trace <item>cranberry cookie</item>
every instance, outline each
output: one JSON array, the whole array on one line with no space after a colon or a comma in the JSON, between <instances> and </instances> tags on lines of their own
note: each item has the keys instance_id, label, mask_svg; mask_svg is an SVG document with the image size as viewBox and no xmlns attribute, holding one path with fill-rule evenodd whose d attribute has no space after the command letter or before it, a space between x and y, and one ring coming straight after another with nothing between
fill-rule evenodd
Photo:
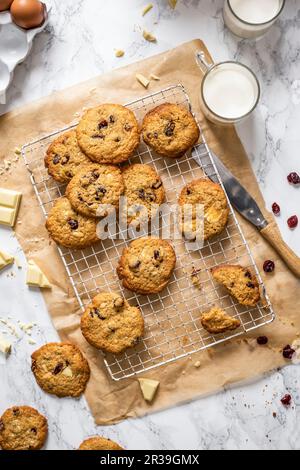
<instances>
[{"instance_id":1,"label":"cranberry cookie","mask_svg":"<svg viewBox=\"0 0 300 470\"><path fill-rule=\"evenodd\" d=\"M36 351L32 354L32 371L40 387L47 393L55 395L59 397L78 397L84 392L90 377L90 369L88 363L77 346L69 343L48 343Z\"/></svg>"},{"instance_id":2,"label":"cranberry cookie","mask_svg":"<svg viewBox=\"0 0 300 470\"><path fill-rule=\"evenodd\" d=\"M227 224L229 213L229 208L226 196L221 186L207 179L199 179L193 181L182 189L178 202L183 210L182 231L186 238L190 240L197 236L197 205L203 206L203 211L204 223L203 232L204 240L206 240L221 233ZM187 217L188 213L191 211L192 217Z\"/></svg>"},{"instance_id":3,"label":"cranberry cookie","mask_svg":"<svg viewBox=\"0 0 300 470\"><path fill-rule=\"evenodd\" d=\"M54 179L60 183L68 183L75 175L82 165L91 163L90 159L82 152L77 142L76 132L74 129L63 134L54 140L48 149L45 158L45 165L48 170L48 172Z\"/></svg>"},{"instance_id":4,"label":"cranberry cookie","mask_svg":"<svg viewBox=\"0 0 300 470\"><path fill-rule=\"evenodd\" d=\"M52 209L50 210L46 224L46 227L52 239L58 244L67 248L80 249L86 248L99 241L97 234L97 219L84 216L77 213L72 207L69 201L65 196L56 201Z\"/></svg>"},{"instance_id":5,"label":"cranberry cookie","mask_svg":"<svg viewBox=\"0 0 300 470\"><path fill-rule=\"evenodd\" d=\"M42 448L46 440L48 429L47 421L45 417L40 414L37 410L28 406L15 406L6 410L0 419L0 446L3 450L10 451L38 450Z\"/></svg>"},{"instance_id":6,"label":"cranberry cookie","mask_svg":"<svg viewBox=\"0 0 300 470\"><path fill-rule=\"evenodd\" d=\"M140 140L140 133L137 121L133 112L127 108L118 104L104 104L86 112L79 123L76 131L79 146L88 157L95 162L100 163L111 163L116 164L126 161L132 155L139 144Z\"/></svg>"},{"instance_id":7,"label":"cranberry cookie","mask_svg":"<svg viewBox=\"0 0 300 470\"><path fill-rule=\"evenodd\" d=\"M151 166L144 164L134 164L124 169L123 174L122 172L125 188L124 195L127 199L128 215L127 219L129 223L137 219L141 221L148 220L155 216L159 207L163 202L165 198L165 192L162 181L158 174ZM130 215L131 211L133 211L135 215Z\"/></svg>"},{"instance_id":8,"label":"cranberry cookie","mask_svg":"<svg viewBox=\"0 0 300 470\"><path fill-rule=\"evenodd\" d=\"M93 346L104 351L116 354L120 353L137 344L144 333L144 320L139 308L132 306L122 297L117 293L102 292L95 297L82 316L81 321L81 331L86 340Z\"/></svg>"},{"instance_id":9,"label":"cranberry cookie","mask_svg":"<svg viewBox=\"0 0 300 470\"><path fill-rule=\"evenodd\" d=\"M114 442L109 439L103 437L97 436L87 439L80 444L79 450L86 451L101 451L109 450L107 451L113 450L111 451L120 450L124 450L124 449Z\"/></svg>"},{"instance_id":10,"label":"cranberry cookie","mask_svg":"<svg viewBox=\"0 0 300 470\"><path fill-rule=\"evenodd\" d=\"M119 205L119 199L124 191L124 185L121 171L118 167L111 165L102 165L93 163L83 167L69 183L66 190L66 195L75 211L87 217L100 217L107 216L113 208L117 209Z\"/></svg>"},{"instance_id":11,"label":"cranberry cookie","mask_svg":"<svg viewBox=\"0 0 300 470\"><path fill-rule=\"evenodd\" d=\"M144 142L151 147L154 151L163 156L168 157L181 157L196 144L199 138L200 134L198 126L192 114L185 107L174 104L166 103L155 108L148 112L144 118L142 126L142 134Z\"/></svg>"},{"instance_id":12,"label":"cranberry cookie","mask_svg":"<svg viewBox=\"0 0 300 470\"><path fill-rule=\"evenodd\" d=\"M223 285L228 291L241 305L250 306L255 306L259 301L261 297L260 296L259 284L255 275L248 269L238 265L220 265L211 270L213 278L219 283Z\"/></svg>"},{"instance_id":13,"label":"cranberry cookie","mask_svg":"<svg viewBox=\"0 0 300 470\"><path fill-rule=\"evenodd\" d=\"M148 237L144 237L132 241L128 247L124 249L117 270L118 275L122 282L124 287L134 292L142 294L152 294L161 292L168 285L176 263L176 256L174 250L170 244L165 240Z\"/></svg>"}]
</instances>

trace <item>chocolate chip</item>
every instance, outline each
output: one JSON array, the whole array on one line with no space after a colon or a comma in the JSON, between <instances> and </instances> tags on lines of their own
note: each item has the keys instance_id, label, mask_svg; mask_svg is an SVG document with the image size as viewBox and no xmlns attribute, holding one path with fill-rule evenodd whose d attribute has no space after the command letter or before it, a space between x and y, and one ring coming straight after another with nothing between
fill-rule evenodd
<instances>
[{"instance_id":1,"label":"chocolate chip","mask_svg":"<svg viewBox=\"0 0 300 470\"><path fill-rule=\"evenodd\" d=\"M69 219L68 222L69 225L72 230L77 230L79 225L77 220L71 219Z\"/></svg>"},{"instance_id":2,"label":"chocolate chip","mask_svg":"<svg viewBox=\"0 0 300 470\"><path fill-rule=\"evenodd\" d=\"M64 366L64 364L62 363L58 363L53 371L53 375L57 375L63 370Z\"/></svg>"},{"instance_id":3,"label":"chocolate chip","mask_svg":"<svg viewBox=\"0 0 300 470\"><path fill-rule=\"evenodd\" d=\"M62 165L66 165L69 161L70 160L70 156L68 155L64 155L66 156L62 157L61 162Z\"/></svg>"},{"instance_id":4,"label":"chocolate chip","mask_svg":"<svg viewBox=\"0 0 300 470\"><path fill-rule=\"evenodd\" d=\"M19 416L20 415L20 411L19 408L13 408L13 415L15 416Z\"/></svg>"},{"instance_id":5,"label":"chocolate chip","mask_svg":"<svg viewBox=\"0 0 300 470\"><path fill-rule=\"evenodd\" d=\"M162 186L162 182L161 180L157 180L152 186L153 189L158 189Z\"/></svg>"},{"instance_id":6,"label":"chocolate chip","mask_svg":"<svg viewBox=\"0 0 300 470\"><path fill-rule=\"evenodd\" d=\"M71 171L66 171L65 174L67 177L71 179L71 177L72 179L74 175L73 174Z\"/></svg>"},{"instance_id":7,"label":"chocolate chip","mask_svg":"<svg viewBox=\"0 0 300 470\"><path fill-rule=\"evenodd\" d=\"M5 427L3 422L4 421L0 420L0 432L4 431Z\"/></svg>"},{"instance_id":8,"label":"chocolate chip","mask_svg":"<svg viewBox=\"0 0 300 470\"><path fill-rule=\"evenodd\" d=\"M109 326L108 329L112 332L110 333L115 333L116 332L116 328L112 327Z\"/></svg>"},{"instance_id":9,"label":"chocolate chip","mask_svg":"<svg viewBox=\"0 0 300 470\"><path fill-rule=\"evenodd\" d=\"M30 431L34 434L36 435L37 433L37 428L33 427L33 429L32 427Z\"/></svg>"},{"instance_id":10,"label":"chocolate chip","mask_svg":"<svg viewBox=\"0 0 300 470\"><path fill-rule=\"evenodd\" d=\"M155 250L154 253L154 259L158 260L160 258L160 254L159 250Z\"/></svg>"},{"instance_id":11,"label":"chocolate chip","mask_svg":"<svg viewBox=\"0 0 300 470\"><path fill-rule=\"evenodd\" d=\"M115 122L115 118L112 114L109 118L109 122L112 124L116 123Z\"/></svg>"},{"instance_id":12,"label":"chocolate chip","mask_svg":"<svg viewBox=\"0 0 300 470\"><path fill-rule=\"evenodd\" d=\"M254 289L255 287L255 286L252 282L248 282L247 285L248 288Z\"/></svg>"},{"instance_id":13,"label":"chocolate chip","mask_svg":"<svg viewBox=\"0 0 300 470\"><path fill-rule=\"evenodd\" d=\"M164 130L165 135L169 137L173 136L175 128L175 123L172 119L171 121L169 121Z\"/></svg>"},{"instance_id":14,"label":"chocolate chip","mask_svg":"<svg viewBox=\"0 0 300 470\"><path fill-rule=\"evenodd\" d=\"M153 132L155 133L153 134L155 139L159 138L158 137L158 133L157 132Z\"/></svg>"},{"instance_id":15,"label":"chocolate chip","mask_svg":"<svg viewBox=\"0 0 300 470\"><path fill-rule=\"evenodd\" d=\"M186 191L187 195L191 195L192 194L192 190L189 188L188 187Z\"/></svg>"},{"instance_id":16,"label":"chocolate chip","mask_svg":"<svg viewBox=\"0 0 300 470\"><path fill-rule=\"evenodd\" d=\"M98 129L100 130L108 127L108 122L106 120L102 120L98 125Z\"/></svg>"},{"instance_id":17,"label":"chocolate chip","mask_svg":"<svg viewBox=\"0 0 300 470\"><path fill-rule=\"evenodd\" d=\"M56 154L53 158L53 164L55 164L55 165L59 163L60 161L61 156L60 158L60 156Z\"/></svg>"},{"instance_id":18,"label":"chocolate chip","mask_svg":"<svg viewBox=\"0 0 300 470\"><path fill-rule=\"evenodd\" d=\"M291 360L293 357L296 351L289 345L288 345L283 348L283 356L286 360L287 359Z\"/></svg>"},{"instance_id":19,"label":"chocolate chip","mask_svg":"<svg viewBox=\"0 0 300 470\"><path fill-rule=\"evenodd\" d=\"M132 125L131 127L127 122L124 126L124 130L128 132L132 129Z\"/></svg>"},{"instance_id":20,"label":"chocolate chip","mask_svg":"<svg viewBox=\"0 0 300 470\"><path fill-rule=\"evenodd\" d=\"M252 275L251 275L250 271L247 270L245 273L245 277L249 277L247 278L252 279Z\"/></svg>"},{"instance_id":21,"label":"chocolate chip","mask_svg":"<svg viewBox=\"0 0 300 470\"><path fill-rule=\"evenodd\" d=\"M118 143L119 142L122 140L118 137L113 140Z\"/></svg>"}]
</instances>

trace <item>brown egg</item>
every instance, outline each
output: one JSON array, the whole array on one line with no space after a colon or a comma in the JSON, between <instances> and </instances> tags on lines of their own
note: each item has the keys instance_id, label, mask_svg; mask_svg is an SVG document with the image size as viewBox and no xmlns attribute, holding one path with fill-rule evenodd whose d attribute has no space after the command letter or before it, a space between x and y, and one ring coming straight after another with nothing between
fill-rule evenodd
<instances>
[{"instance_id":1,"label":"brown egg","mask_svg":"<svg viewBox=\"0 0 300 470\"><path fill-rule=\"evenodd\" d=\"M4 11L9 9L13 1L14 0L0 0L0 11Z\"/></svg>"},{"instance_id":2,"label":"brown egg","mask_svg":"<svg viewBox=\"0 0 300 470\"><path fill-rule=\"evenodd\" d=\"M29 29L34 28L40 26L44 22L45 18L46 9L45 5L41 2L37 0L13 0L10 11L13 21L19 26L25 29Z\"/></svg>"}]
</instances>

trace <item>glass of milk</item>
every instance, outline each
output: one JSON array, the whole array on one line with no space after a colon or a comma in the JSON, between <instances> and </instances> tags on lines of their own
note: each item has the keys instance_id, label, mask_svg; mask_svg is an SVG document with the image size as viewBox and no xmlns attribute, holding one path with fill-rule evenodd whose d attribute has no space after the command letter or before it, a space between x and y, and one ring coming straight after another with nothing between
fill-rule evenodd
<instances>
[{"instance_id":1,"label":"glass of milk","mask_svg":"<svg viewBox=\"0 0 300 470\"><path fill-rule=\"evenodd\" d=\"M254 73L246 66L238 62L232 61L228 61L215 64L213 63L207 63L203 52L198 52L196 56L197 62L204 74L201 85L200 98L201 109L207 118L214 123L224 125L237 123L249 116L256 107L260 98L260 85L258 80Z\"/></svg>"},{"instance_id":2,"label":"glass of milk","mask_svg":"<svg viewBox=\"0 0 300 470\"><path fill-rule=\"evenodd\" d=\"M277 19L281 13L285 5L285 0L225 0L223 13L226 26L236 35L243 38L256 38L261 36L267 32Z\"/></svg>"}]
</instances>

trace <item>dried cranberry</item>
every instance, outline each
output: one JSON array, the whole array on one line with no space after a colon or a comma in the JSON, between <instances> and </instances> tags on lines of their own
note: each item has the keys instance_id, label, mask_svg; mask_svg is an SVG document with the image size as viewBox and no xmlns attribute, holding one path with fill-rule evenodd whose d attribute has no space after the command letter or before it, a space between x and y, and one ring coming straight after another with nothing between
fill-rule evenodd
<instances>
[{"instance_id":1,"label":"dried cranberry","mask_svg":"<svg viewBox=\"0 0 300 470\"><path fill-rule=\"evenodd\" d=\"M64 364L62 363L58 363L53 371L54 376L55 375L58 375L63 369L64 368Z\"/></svg>"},{"instance_id":2,"label":"dried cranberry","mask_svg":"<svg viewBox=\"0 0 300 470\"><path fill-rule=\"evenodd\" d=\"M281 400L281 403L285 406L290 406L291 404L292 398L290 394L286 394Z\"/></svg>"},{"instance_id":3,"label":"dried cranberry","mask_svg":"<svg viewBox=\"0 0 300 470\"><path fill-rule=\"evenodd\" d=\"M257 343L260 345L266 345L268 342L268 338L265 336L261 336L257 338Z\"/></svg>"},{"instance_id":4,"label":"dried cranberry","mask_svg":"<svg viewBox=\"0 0 300 470\"><path fill-rule=\"evenodd\" d=\"M60 156L56 154L53 158L53 164L55 164L55 165L59 163L60 161L61 156L60 158Z\"/></svg>"},{"instance_id":5,"label":"dried cranberry","mask_svg":"<svg viewBox=\"0 0 300 470\"><path fill-rule=\"evenodd\" d=\"M274 271L275 267L275 263L273 261L269 260L268 260L264 262L263 267L263 268L266 273L270 273Z\"/></svg>"},{"instance_id":6,"label":"dried cranberry","mask_svg":"<svg viewBox=\"0 0 300 470\"><path fill-rule=\"evenodd\" d=\"M289 227L289 228L293 229L297 227L298 225L298 218L295 214L294 216L290 217L287 222Z\"/></svg>"},{"instance_id":7,"label":"dried cranberry","mask_svg":"<svg viewBox=\"0 0 300 470\"><path fill-rule=\"evenodd\" d=\"M272 210L275 215L278 215L279 214L281 210L279 205L275 202L274 202L272 206Z\"/></svg>"},{"instance_id":8,"label":"dried cranberry","mask_svg":"<svg viewBox=\"0 0 300 470\"><path fill-rule=\"evenodd\" d=\"M286 360L287 359L291 360L292 359L294 354L295 354L295 350L290 347L292 346L288 345L283 348L283 356Z\"/></svg>"},{"instance_id":9,"label":"dried cranberry","mask_svg":"<svg viewBox=\"0 0 300 470\"><path fill-rule=\"evenodd\" d=\"M300 177L297 172L293 172L289 174L287 178L289 183L295 185L296 185L300 184Z\"/></svg>"},{"instance_id":10,"label":"dried cranberry","mask_svg":"<svg viewBox=\"0 0 300 470\"><path fill-rule=\"evenodd\" d=\"M100 130L104 128L107 128L108 126L108 122L106 120L102 120L98 125L98 129Z\"/></svg>"},{"instance_id":11,"label":"dried cranberry","mask_svg":"<svg viewBox=\"0 0 300 470\"><path fill-rule=\"evenodd\" d=\"M79 225L77 220L71 219L69 221L68 219L68 223L72 230L77 230Z\"/></svg>"},{"instance_id":12,"label":"dried cranberry","mask_svg":"<svg viewBox=\"0 0 300 470\"><path fill-rule=\"evenodd\" d=\"M164 132L166 136L170 137L173 136L175 128L175 122L173 121L169 121L165 128Z\"/></svg>"}]
</instances>

